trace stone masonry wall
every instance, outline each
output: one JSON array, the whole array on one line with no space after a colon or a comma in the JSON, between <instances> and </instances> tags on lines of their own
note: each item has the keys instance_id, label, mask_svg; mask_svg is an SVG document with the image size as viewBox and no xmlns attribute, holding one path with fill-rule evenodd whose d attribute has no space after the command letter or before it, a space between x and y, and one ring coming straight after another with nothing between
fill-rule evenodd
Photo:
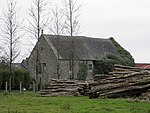
<instances>
[{"instance_id":1,"label":"stone masonry wall","mask_svg":"<svg viewBox=\"0 0 150 113\"><path fill-rule=\"evenodd\" d=\"M37 45L32 52L32 53L29 58L28 65L30 72L33 78L37 77L36 76L36 60L37 56L36 58L37 53L36 55L37 52L36 51L38 46L38 54L39 52L38 56L39 54L40 67L39 80L41 77L42 82L47 83L49 82L51 78L57 78L57 63L58 61L55 55L52 50L46 42L44 38L41 38Z\"/></svg>"}]
</instances>

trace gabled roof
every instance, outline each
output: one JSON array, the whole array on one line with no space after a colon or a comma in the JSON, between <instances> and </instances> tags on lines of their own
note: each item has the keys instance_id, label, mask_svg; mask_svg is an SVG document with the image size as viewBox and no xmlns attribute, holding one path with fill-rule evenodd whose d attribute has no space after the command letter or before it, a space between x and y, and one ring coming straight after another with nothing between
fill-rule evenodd
<instances>
[{"instance_id":1,"label":"gabled roof","mask_svg":"<svg viewBox=\"0 0 150 113\"><path fill-rule=\"evenodd\" d=\"M118 54L116 49L111 40L110 39L94 38L82 36L72 36L74 37L66 36L59 36L59 43L58 40L58 36L56 35L48 35L44 34L42 35L46 40L47 42L57 56L58 49L59 50L60 58L61 59L70 59L71 53L71 43L73 39L74 45L74 59L79 60L96 60L98 57L99 56L105 53L109 53Z\"/></svg>"}]
</instances>

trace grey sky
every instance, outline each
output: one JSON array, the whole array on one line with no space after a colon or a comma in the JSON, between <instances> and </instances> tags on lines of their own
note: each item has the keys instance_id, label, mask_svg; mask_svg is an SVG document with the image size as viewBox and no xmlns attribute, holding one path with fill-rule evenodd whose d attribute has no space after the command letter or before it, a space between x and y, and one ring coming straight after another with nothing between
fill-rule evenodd
<instances>
[{"instance_id":1,"label":"grey sky","mask_svg":"<svg viewBox=\"0 0 150 113\"><path fill-rule=\"evenodd\" d=\"M84 0L85 3L84 10L82 14L83 21L82 24L83 29L88 35L98 37L113 37L125 48L129 51L130 51L134 58L135 58L136 62L150 62L150 51L149 53L150 47L150 31L149 33L150 27L150 0Z\"/></svg>"},{"instance_id":2,"label":"grey sky","mask_svg":"<svg viewBox=\"0 0 150 113\"><path fill-rule=\"evenodd\" d=\"M89 36L104 38L114 37L122 46L130 52L135 59L136 62L150 62L150 51L149 53L150 47L150 31L149 33L150 27L150 0L79 0L82 1L83 6L82 7L80 20L81 26L82 35ZM23 12L26 11L30 4L31 0L18 0L21 6L22 5L23 6L22 10L22 14L25 15L27 14ZM2 4L3 0L0 0L0 4ZM57 0L52 0L55 1Z\"/></svg>"}]
</instances>

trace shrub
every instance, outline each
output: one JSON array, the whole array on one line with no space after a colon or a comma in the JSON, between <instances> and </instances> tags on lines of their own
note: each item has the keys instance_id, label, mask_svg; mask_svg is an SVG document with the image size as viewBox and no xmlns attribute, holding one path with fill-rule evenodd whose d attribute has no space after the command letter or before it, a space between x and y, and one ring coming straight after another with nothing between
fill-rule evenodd
<instances>
[{"instance_id":1,"label":"shrub","mask_svg":"<svg viewBox=\"0 0 150 113\"><path fill-rule=\"evenodd\" d=\"M122 64L122 58L119 57L113 54L107 53L106 55L106 53L102 56L101 57L99 61L92 62L94 63L94 70L93 71L94 75L97 74L109 74L107 73L113 71L114 67L114 64Z\"/></svg>"}]
</instances>

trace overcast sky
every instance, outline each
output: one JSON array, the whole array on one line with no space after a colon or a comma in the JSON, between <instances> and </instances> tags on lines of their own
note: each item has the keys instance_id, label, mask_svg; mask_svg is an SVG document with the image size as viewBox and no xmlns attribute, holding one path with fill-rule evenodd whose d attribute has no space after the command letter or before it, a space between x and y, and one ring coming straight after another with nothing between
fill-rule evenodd
<instances>
[{"instance_id":1,"label":"overcast sky","mask_svg":"<svg viewBox=\"0 0 150 113\"><path fill-rule=\"evenodd\" d=\"M82 35L86 36L90 36L98 38L105 38L114 37L117 42L119 43L132 54L132 55L137 63L138 62L150 63L150 11L150 0L79 0L83 2L82 3L81 15L80 19ZM25 11L27 11L27 9L30 5L31 0L18 0L18 1L22 8L22 14L26 15ZM4 1L6 0L0 0L0 4L4 7ZM23 51L21 55L25 57Z\"/></svg>"}]
</instances>

